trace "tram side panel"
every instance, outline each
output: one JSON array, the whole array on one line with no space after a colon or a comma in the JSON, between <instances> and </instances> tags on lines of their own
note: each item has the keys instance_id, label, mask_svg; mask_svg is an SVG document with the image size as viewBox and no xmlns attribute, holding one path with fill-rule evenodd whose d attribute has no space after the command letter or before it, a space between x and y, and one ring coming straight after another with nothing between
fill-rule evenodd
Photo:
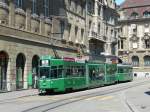
<instances>
[{"instance_id":1,"label":"tram side panel","mask_svg":"<svg viewBox=\"0 0 150 112\"><path fill-rule=\"evenodd\" d=\"M88 65L87 70L88 68L87 72L88 71L87 75L88 73L88 84L89 88L97 87L102 86L104 85L104 81L105 69L104 64L89 63L88 63L87 67Z\"/></svg>"},{"instance_id":2,"label":"tram side panel","mask_svg":"<svg viewBox=\"0 0 150 112\"><path fill-rule=\"evenodd\" d=\"M118 67L117 74L117 79L119 82L132 81L133 79L132 70L132 66L130 65L118 65L117 69Z\"/></svg>"},{"instance_id":3,"label":"tram side panel","mask_svg":"<svg viewBox=\"0 0 150 112\"><path fill-rule=\"evenodd\" d=\"M71 62L73 63L69 62L65 62L65 68L64 72L65 70L64 81L65 85L65 89L70 89L74 90L81 89L86 87L86 81L85 68L85 64L83 63L79 63Z\"/></svg>"},{"instance_id":4,"label":"tram side panel","mask_svg":"<svg viewBox=\"0 0 150 112\"><path fill-rule=\"evenodd\" d=\"M41 91L46 91L44 92L51 91L55 91L53 92L61 91L65 91L64 88L64 79L63 75L64 77L63 73L64 75L63 70L63 61L61 60L50 59L49 62L50 60L50 65L45 66L41 66L39 67L40 71L39 87L40 92ZM47 76L44 75L47 74ZM45 58L44 60L46 60Z\"/></svg>"},{"instance_id":5,"label":"tram side panel","mask_svg":"<svg viewBox=\"0 0 150 112\"><path fill-rule=\"evenodd\" d=\"M105 85L114 84L116 81L116 76L117 68L117 64L105 64Z\"/></svg>"}]
</instances>

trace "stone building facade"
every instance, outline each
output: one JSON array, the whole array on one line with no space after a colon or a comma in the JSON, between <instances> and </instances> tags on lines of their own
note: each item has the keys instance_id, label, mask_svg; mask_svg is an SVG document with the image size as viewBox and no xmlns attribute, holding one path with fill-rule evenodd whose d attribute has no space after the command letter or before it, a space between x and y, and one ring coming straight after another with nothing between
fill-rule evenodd
<instances>
[{"instance_id":1,"label":"stone building facade","mask_svg":"<svg viewBox=\"0 0 150 112\"><path fill-rule=\"evenodd\" d=\"M10 0L0 0L0 91L2 90L7 91L11 91L21 89L28 89L27 78L29 73L32 72L33 75L37 75L38 67L38 60L41 55L50 55L58 57L67 56L72 57L76 57L78 51L86 48L86 44L87 44L85 36L85 0L71 1L67 0ZM56 8L54 4L57 1L58 5Z\"/></svg>"},{"instance_id":2,"label":"stone building facade","mask_svg":"<svg viewBox=\"0 0 150 112\"><path fill-rule=\"evenodd\" d=\"M104 56L102 56L102 54L109 55L116 55L117 51L117 33L116 24L118 16L118 14L116 10L116 5L115 0L88 0L87 13L88 34L89 40L89 48L90 58L93 60L103 60L104 62Z\"/></svg>"},{"instance_id":3,"label":"stone building facade","mask_svg":"<svg viewBox=\"0 0 150 112\"><path fill-rule=\"evenodd\" d=\"M117 15L115 8L115 0L108 1L110 0L0 0L0 91L11 91L21 89L27 89L28 87L27 80L29 72L33 74L33 79L37 76L38 72L38 61L40 56L45 55L51 55L57 57L61 57L65 56L72 57L76 57L79 55L86 59L97 60L103 60L101 53L104 52L110 55L115 55L116 47L116 41L117 35L115 27Z\"/></svg>"},{"instance_id":4,"label":"stone building facade","mask_svg":"<svg viewBox=\"0 0 150 112\"><path fill-rule=\"evenodd\" d=\"M138 77L145 77L150 75L150 21L150 1L148 0L125 0L125 1L120 7L118 11L120 14L120 18L118 23L119 33L118 47L119 49L118 55L126 62L132 63L134 72L134 75Z\"/></svg>"}]
</instances>

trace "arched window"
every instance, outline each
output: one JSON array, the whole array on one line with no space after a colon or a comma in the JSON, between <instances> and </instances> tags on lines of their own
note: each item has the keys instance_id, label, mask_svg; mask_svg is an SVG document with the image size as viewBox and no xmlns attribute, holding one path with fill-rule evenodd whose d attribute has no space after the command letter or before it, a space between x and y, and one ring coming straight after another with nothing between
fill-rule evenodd
<instances>
[{"instance_id":1,"label":"arched window","mask_svg":"<svg viewBox=\"0 0 150 112\"><path fill-rule=\"evenodd\" d=\"M147 11L146 10L143 14L144 17L149 17L149 12Z\"/></svg>"},{"instance_id":2,"label":"arched window","mask_svg":"<svg viewBox=\"0 0 150 112\"><path fill-rule=\"evenodd\" d=\"M139 60L138 56L133 56L132 59L132 64L134 67L138 67L139 65Z\"/></svg>"},{"instance_id":3,"label":"arched window","mask_svg":"<svg viewBox=\"0 0 150 112\"><path fill-rule=\"evenodd\" d=\"M135 19L138 18L138 13L134 12L131 14L131 18Z\"/></svg>"},{"instance_id":4,"label":"arched window","mask_svg":"<svg viewBox=\"0 0 150 112\"><path fill-rule=\"evenodd\" d=\"M150 66L150 56L145 56L144 59L144 66Z\"/></svg>"}]
</instances>

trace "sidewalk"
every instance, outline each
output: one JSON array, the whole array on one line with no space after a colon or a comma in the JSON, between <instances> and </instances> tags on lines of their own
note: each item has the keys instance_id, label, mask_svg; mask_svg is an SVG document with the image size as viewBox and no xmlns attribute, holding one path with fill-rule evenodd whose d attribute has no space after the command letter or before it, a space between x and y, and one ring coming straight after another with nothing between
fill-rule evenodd
<instances>
[{"instance_id":1,"label":"sidewalk","mask_svg":"<svg viewBox=\"0 0 150 112\"><path fill-rule=\"evenodd\" d=\"M15 91L4 93L0 93L0 101L9 100L13 99L18 98L29 96L37 95L38 93L38 89L32 89L28 90Z\"/></svg>"},{"instance_id":2,"label":"sidewalk","mask_svg":"<svg viewBox=\"0 0 150 112\"><path fill-rule=\"evenodd\" d=\"M126 93L126 98L133 111L134 112L150 112L150 83L147 83L149 84L139 86L135 88L132 88L132 90L128 90L124 93ZM144 81L150 81L150 78L142 78L146 80ZM137 80L141 80L139 79L134 79Z\"/></svg>"}]
</instances>

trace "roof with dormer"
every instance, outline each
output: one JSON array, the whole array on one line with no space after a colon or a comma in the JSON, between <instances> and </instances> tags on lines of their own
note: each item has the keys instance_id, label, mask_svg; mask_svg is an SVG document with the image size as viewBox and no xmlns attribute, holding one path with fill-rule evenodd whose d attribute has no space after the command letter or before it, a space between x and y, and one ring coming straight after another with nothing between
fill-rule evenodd
<instances>
[{"instance_id":1,"label":"roof with dormer","mask_svg":"<svg viewBox=\"0 0 150 112\"><path fill-rule=\"evenodd\" d=\"M128 8L133 7L144 6L148 6L149 5L150 7L150 0L125 0L121 5L122 8Z\"/></svg>"},{"instance_id":2,"label":"roof with dormer","mask_svg":"<svg viewBox=\"0 0 150 112\"><path fill-rule=\"evenodd\" d=\"M129 16L134 12L138 14L138 15L142 17L144 12L146 11L150 12L150 0L125 0L120 6L120 8L126 10L126 15Z\"/></svg>"}]
</instances>

